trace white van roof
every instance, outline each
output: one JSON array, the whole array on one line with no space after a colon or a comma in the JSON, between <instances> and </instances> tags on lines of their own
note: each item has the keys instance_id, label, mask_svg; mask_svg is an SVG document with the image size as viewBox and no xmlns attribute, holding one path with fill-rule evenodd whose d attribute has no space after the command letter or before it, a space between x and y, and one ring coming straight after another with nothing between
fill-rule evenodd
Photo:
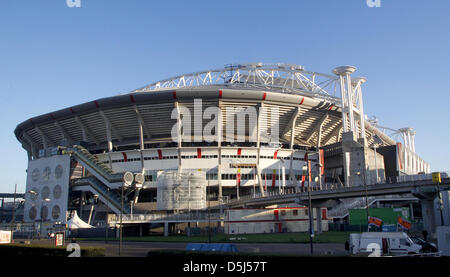
<instances>
[{"instance_id":1,"label":"white van roof","mask_svg":"<svg viewBox=\"0 0 450 277\"><path fill-rule=\"evenodd\" d=\"M406 233L402 232L365 232L361 234L361 238L399 238L403 238L407 237Z\"/></svg>"}]
</instances>

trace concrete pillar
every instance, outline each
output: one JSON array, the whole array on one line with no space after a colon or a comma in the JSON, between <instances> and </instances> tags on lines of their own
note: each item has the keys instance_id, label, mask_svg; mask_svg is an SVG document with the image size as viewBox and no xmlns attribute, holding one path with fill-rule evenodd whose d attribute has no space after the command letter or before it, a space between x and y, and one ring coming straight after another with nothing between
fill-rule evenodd
<instances>
[{"instance_id":1,"label":"concrete pillar","mask_svg":"<svg viewBox=\"0 0 450 277\"><path fill-rule=\"evenodd\" d=\"M443 217L444 225L446 226L450 226L450 198L449 191L442 191L441 194L443 207L442 207L443 209L442 214L443 212Z\"/></svg>"},{"instance_id":2,"label":"concrete pillar","mask_svg":"<svg viewBox=\"0 0 450 277\"><path fill-rule=\"evenodd\" d=\"M410 209L410 216L411 220L414 220L414 214L413 203L410 203L409 207Z\"/></svg>"},{"instance_id":3,"label":"concrete pillar","mask_svg":"<svg viewBox=\"0 0 450 277\"><path fill-rule=\"evenodd\" d=\"M168 236L169 232L169 223L168 222L164 222L164 236Z\"/></svg>"},{"instance_id":4,"label":"concrete pillar","mask_svg":"<svg viewBox=\"0 0 450 277\"><path fill-rule=\"evenodd\" d=\"M315 209L316 211L315 215L316 217L316 227L315 229L317 234L323 233L322 232L322 215L321 208L317 208Z\"/></svg>"},{"instance_id":5,"label":"concrete pillar","mask_svg":"<svg viewBox=\"0 0 450 277\"><path fill-rule=\"evenodd\" d=\"M434 205L434 199L421 199L420 201L422 209L422 214L423 220L424 228L428 233L432 238L432 234L436 232L436 218L435 213L436 211Z\"/></svg>"}]
</instances>

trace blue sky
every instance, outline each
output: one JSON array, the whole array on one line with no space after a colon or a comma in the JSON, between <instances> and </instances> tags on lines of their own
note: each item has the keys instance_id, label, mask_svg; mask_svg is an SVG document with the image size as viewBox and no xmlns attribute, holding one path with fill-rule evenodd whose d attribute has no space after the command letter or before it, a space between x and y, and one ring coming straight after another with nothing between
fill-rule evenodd
<instances>
[{"instance_id":1,"label":"blue sky","mask_svg":"<svg viewBox=\"0 0 450 277\"><path fill-rule=\"evenodd\" d=\"M450 130L448 126L450 95L447 85L450 75L450 1L381 0L381 8L369 8L364 0L228 1L205 1L81 0L82 8L69 8L64 0L1 0L0 5L0 95L3 106L0 110L1 144L0 175L0 192L12 192L17 182L19 191L25 191L27 156L13 134L15 126L28 118L95 99L127 92L158 80L185 73L220 67L230 63L263 62L279 62L300 64L309 70L328 73L336 66L349 64L358 67L357 75L369 78L363 91L365 112L378 118L380 124L392 128L411 127L416 130L416 152L431 164L432 170L450 170Z\"/></svg>"}]
</instances>

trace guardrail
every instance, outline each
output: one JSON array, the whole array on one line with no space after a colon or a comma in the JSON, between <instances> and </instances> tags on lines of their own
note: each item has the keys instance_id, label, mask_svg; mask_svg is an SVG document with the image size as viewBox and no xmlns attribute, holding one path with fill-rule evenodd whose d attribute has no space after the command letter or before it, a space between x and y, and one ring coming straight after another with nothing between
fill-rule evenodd
<instances>
[{"instance_id":1,"label":"guardrail","mask_svg":"<svg viewBox=\"0 0 450 277\"><path fill-rule=\"evenodd\" d=\"M187 213L185 214L174 214L170 215L152 214L122 215L122 222L142 222L163 221L194 221L217 220L223 220L223 215L219 213ZM112 224L120 222L120 216L114 215L109 215L108 220L109 224Z\"/></svg>"},{"instance_id":2,"label":"guardrail","mask_svg":"<svg viewBox=\"0 0 450 277\"><path fill-rule=\"evenodd\" d=\"M269 191L266 192L264 197L259 193L254 193L246 195L240 196L239 199L229 199L223 203L228 204L237 201L256 199L277 196L282 196L291 194L302 193L306 193L308 189L307 186L300 188L296 188L292 187L279 190ZM432 180L432 174L418 174L412 175L398 176L387 178L386 183L371 184L367 186L373 187L379 185L386 185L398 183L411 182ZM330 192L344 188L345 187L330 183L326 183L320 186L316 185L311 185L311 191L321 191ZM448 178L450 171L441 171L441 178Z\"/></svg>"}]
</instances>

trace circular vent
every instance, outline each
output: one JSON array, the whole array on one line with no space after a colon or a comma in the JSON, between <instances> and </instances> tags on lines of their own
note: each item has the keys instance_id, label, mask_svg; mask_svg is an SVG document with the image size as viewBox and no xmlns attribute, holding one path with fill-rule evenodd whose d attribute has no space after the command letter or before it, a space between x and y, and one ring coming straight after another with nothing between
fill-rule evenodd
<instances>
[{"instance_id":1,"label":"circular vent","mask_svg":"<svg viewBox=\"0 0 450 277\"><path fill-rule=\"evenodd\" d=\"M63 173L63 167L61 165L57 165L55 169L55 175L57 179L60 179Z\"/></svg>"},{"instance_id":2,"label":"circular vent","mask_svg":"<svg viewBox=\"0 0 450 277\"><path fill-rule=\"evenodd\" d=\"M53 190L53 195L54 199L59 199L61 195L62 191L62 189L60 185L56 185Z\"/></svg>"},{"instance_id":3,"label":"circular vent","mask_svg":"<svg viewBox=\"0 0 450 277\"><path fill-rule=\"evenodd\" d=\"M46 220L48 216L48 207L46 206L42 206L41 211L41 219Z\"/></svg>"},{"instance_id":4,"label":"circular vent","mask_svg":"<svg viewBox=\"0 0 450 277\"><path fill-rule=\"evenodd\" d=\"M50 167L46 167L43 172L43 179L44 181L48 181L50 179L51 171Z\"/></svg>"},{"instance_id":5,"label":"circular vent","mask_svg":"<svg viewBox=\"0 0 450 277\"><path fill-rule=\"evenodd\" d=\"M48 186L44 186L43 190L42 188L41 194L42 200L44 200L48 198L49 198L50 194L50 190Z\"/></svg>"},{"instance_id":6,"label":"circular vent","mask_svg":"<svg viewBox=\"0 0 450 277\"><path fill-rule=\"evenodd\" d=\"M35 187L34 187L30 190L33 191L29 193L31 200L35 201L37 199L39 192L37 188Z\"/></svg>"},{"instance_id":7,"label":"circular vent","mask_svg":"<svg viewBox=\"0 0 450 277\"><path fill-rule=\"evenodd\" d=\"M57 219L60 217L61 211L60 207L57 205L55 205L52 209L52 218L56 220Z\"/></svg>"},{"instance_id":8,"label":"circular vent","mask_svg":"<svg viewBox=\"0 0 450 277\"><path fill-rule=\"evenodd\" d=\"M29 213L29 218L32 220L36 219L37 211L36 206L35 208L34 206L30 208Z\"/></svg>"},{"instance_id":9,"label":"circular vent","mask_svg":"<svg viewBox=\"0 0 450 277\"><path fill-rule=\"evenodd\" d=\"M32 172L32 180L33 182L37 182L38 181L40 176L40 172L38 168L35 168Z\"/></svg>"}]
</instances>

